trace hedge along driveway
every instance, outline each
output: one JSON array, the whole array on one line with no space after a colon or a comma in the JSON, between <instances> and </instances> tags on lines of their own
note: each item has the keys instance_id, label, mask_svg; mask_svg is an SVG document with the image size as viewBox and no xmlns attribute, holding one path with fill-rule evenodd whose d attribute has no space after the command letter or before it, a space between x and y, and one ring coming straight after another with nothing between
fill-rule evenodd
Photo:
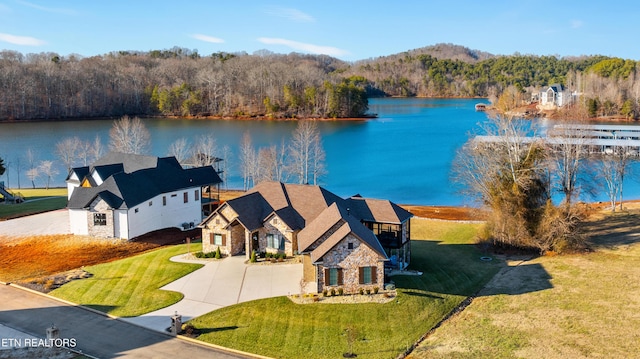
<instances>
[{"instance_id":1,"label":"hedge along driveway","mask_svg":"<svg viewBox=\"0 0 640 359\"><path fill-rule=\"evenodd\" d=\"M252 301L220 309L190 321L197 328L203 333L197 339L208 342L248 352L280 358L336 358L348 351L345 330L349 326L358 333L353 349L359 358L392 358L401 353L432 328L467 297L474 294L488 282L500 268L498 261L485 262L479 259L482 255L472 243L479 225L436 221L412 220L412 257L411 268L424 272L422 276L393 276L398 288L398 296L394 301L384 304L325 304L319 303L298 305L283 297ZM441 239L427 240L434 237Z\"/></svg>"},{"instance_id":2,"label":"hedge along driveway","mask_svg":"<svg viewBox=\"0 0 640 359\"><path fill-rule=\"evenodd\" d=\"M119 317L127 317L138 316L173 304L183 299L183 294L176 292L161 290L159 288L201 267L201 264L174 263L169 260L173 256L188 252L186 245L177 245L154 250L140 255L84 268L88 272L92 273L93 277L68 283L49 293L52 295L79 304L94 308Z\"/></svg>"}]
</instances>

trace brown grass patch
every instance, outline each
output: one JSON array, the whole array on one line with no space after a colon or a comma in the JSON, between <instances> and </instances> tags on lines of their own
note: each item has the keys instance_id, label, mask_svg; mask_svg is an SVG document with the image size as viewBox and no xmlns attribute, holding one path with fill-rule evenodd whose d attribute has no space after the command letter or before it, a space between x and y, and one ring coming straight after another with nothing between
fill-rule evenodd
<instances>
[{"instance_id":1,"label":"brown grass patch","mask_svg":"<svg viewBox=\"0 0 640 359\"><path fill-rule=\"evenodd\" d=\"M0 237L0 255L2 262L0 269L0 279L7 282L20 281L28 281L77 268L123 258L158 246L150 243L130 242L125 242L118 240L100 239L71 235L48 235L46 236L39 236L16 238L9 240Z\"/></svg>"},{"instance_id":2,"label":"brown grass patch","mask_svg":"<svg viewBox=\"0 0 640 359\"><path fill-rule=\"evenodd\" d=\"M404 209L409 211L418 217L435 219L450 220L473 221L481 221L486 219L486 213L480 209L471 207L432 206L402 205Z\"/></svg>"}]
</instances>

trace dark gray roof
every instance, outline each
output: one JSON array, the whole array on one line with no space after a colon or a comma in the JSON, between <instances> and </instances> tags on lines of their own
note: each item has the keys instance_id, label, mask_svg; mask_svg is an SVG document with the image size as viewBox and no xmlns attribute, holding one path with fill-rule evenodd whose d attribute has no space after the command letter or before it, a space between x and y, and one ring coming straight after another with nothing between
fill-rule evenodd
<instances>
[{"instance_id":1,"label":"dark gray roof","mask_svg":"<svg viewBox=\"0 0 640 359\"><path fill-rule=\"evenodd\" d=\"M88 175L90 173L90 169L87 165L83 167L79 167L73 168L69 171L66 181L69 181L72 175L75 173L78 178L78 181L82 181L84 177Z\"/></svg>"},{"instance_id":2,"label":"dark gray roof","mask_svg":"<svg viewBox=\"0 0 640 359\"><path fill-rule=\"evenodd\" d=\"M121 165L123 169L126 173L131 173L142 169L156 167L159 159L158 157L145 155L132 154L116 152L109 152L94 163L92 167L98 167L117 164Z\"/></svg>"},{"instance_id":3,"label":"dark gray roof","mask_svg":"<svg viewBox=\"0 0 640 359\"><path fill-rule=\"evenodd\" d=\"M131 172L119 172L112 174L99 186L87 188L79 187L74 190L68 204L68 208L87 208L98 195L112 207L120 209L131 208L160 194L196 187L220 183L220 179L214 168L210 166L187 169L181 167L174 157L158 158L155 167L142 169Z\"/></svg>"},{"instance_id":4,"label":"dark gray roof","mask_svg":"<svg viewBox=\"0 0 640 359\"><path fill-rule=\"evenodd\" d=\"M263 227L263 220L273 209L259 193L252 193L227 201L226 204L230 206L238 214L237 218L247 230L252 231Z\"/></svg>"}]
</instances>

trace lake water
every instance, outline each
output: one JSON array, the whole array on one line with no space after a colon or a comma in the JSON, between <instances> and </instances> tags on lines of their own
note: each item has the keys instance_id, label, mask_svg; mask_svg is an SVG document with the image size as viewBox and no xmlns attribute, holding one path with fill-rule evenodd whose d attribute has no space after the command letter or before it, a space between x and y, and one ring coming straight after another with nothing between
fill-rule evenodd
<instances>
[{"instance_id":1,"label":"lake water","mask_svg":"<svg viewBox=\"0 0 640 359\"><path fill-rule=\"evenodd\" d=\"M467 139L469 133L477 130L477 125L487 120L486 114L474 111L474 105L482 101L470 99L370 99L370 112L378 114L378 118L365 121L328 121L319 123L326 155L327 175L321 179L321 185L340 196L349 196L358 193L367 197L386 198L398 203L432 205L459 205L471 203L459 194L449 178L451 163L456 151ZM20 162L20 185L25 188L31 186L25 172L28 166L25 154L30 147L36 154L37 160L55 160L60 172L51 185L63 186L66 175L64 167L54 154L55 144L66 137L77 136L84 140L92 140L96 135L100 136L104 145L108 145L108 133L113 121L106 120L0 124L0 155L10 167L0 179L13 188L18 186L17 166ZM238 167L239 144L245 131L250 132L255 147L279 144L282 139L288 140L296 126L295 121L249 121L144 119L151 136L152 146L151 155L165 156L170 143L181 137L194 138L202 134L213 134L219 146L229 145L233 153L230 163L229 188L242 188ZM640 198L640 184L631 180L625 187L625 198ZM44 186L44 178L36 179L36 186Z\"/></svg>"}]
</instances>

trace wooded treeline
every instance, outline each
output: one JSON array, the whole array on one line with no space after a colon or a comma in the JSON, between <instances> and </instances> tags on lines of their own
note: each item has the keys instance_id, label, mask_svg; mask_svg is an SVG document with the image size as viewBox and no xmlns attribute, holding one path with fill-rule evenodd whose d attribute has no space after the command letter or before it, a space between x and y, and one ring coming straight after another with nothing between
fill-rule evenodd
<instances>
[{"instance_id":1,"label":"wooded treeline","mask_svg":"<svg viewBox=\"0 0 640 359\"><path fill-rule=\"evenodd\" d=\"M69 118L110 117L127 115L210 116L324 117L361 117L366 113L368 104L362 80L346 78L336 71L346 65L341 61L330 57L294 54L278 55L265 51L254 55L221 53L202 58L196 52L178 48L144 53L121 52L87 58L75 56L62 57L54 53L45 53L24 55L13 51L0 51L0 120L48 119Z\"/></svg>"},{"instance_id":2,"label":"wooded treeline","mask_svg":"<svg viewBox=\"0 0 640 359\"><path fill-rule=\"evenodd\" d=\"M86 58L74 55L63 57L55 53L23 54L13 51L0 51L0 120L43 119L165 115L170 116L226 116L245 117L258 116L270 118L362 117L368 109L367 97L381 96L460 97L486 97L497 99L507 88L515 88L523 99L551 84L558 83L581 94L578 106L589 116L623 115L634 119L640 112L640 79L637 61L601 56L567 57L524 55L497 56L449 44L441 44L389 56L349 63L324 55L276 54L263 50L250 55L243 53L218 53L202 57L196 51L178 48L145 52L118 52Z\"/></svg>"}]
</instances>

